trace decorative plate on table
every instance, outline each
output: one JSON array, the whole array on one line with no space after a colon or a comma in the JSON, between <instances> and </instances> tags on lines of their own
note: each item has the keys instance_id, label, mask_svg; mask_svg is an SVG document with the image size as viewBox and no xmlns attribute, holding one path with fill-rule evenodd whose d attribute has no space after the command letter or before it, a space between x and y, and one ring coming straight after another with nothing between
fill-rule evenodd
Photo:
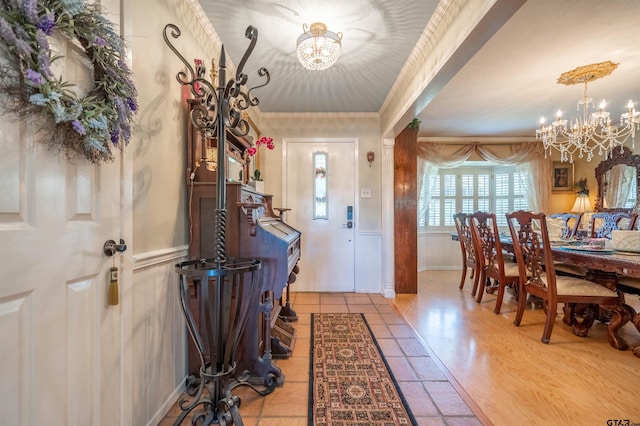
<instances>
[{"instance_id":1,"label":"decorative plate on table","mask_svg":"<svg viewBox=\"0 0 640 426\"><path fill-rule=\"evenodd\" d=\"M615 254L623 255L628 256L640 256L640 252L636 251L630 251L626 250L614 249Z\"/></svg>"},{"instance_id":2,"label":"decorative plate on table","mask_svg":"<svg viewBox=\"0 0 640 426\"><path fill-rule=\"evenodd\" d=\"M584 245L580 246L568 246L563 248L568 250L588 252L594 253L611 254L615 252L613 249L610 249L597 246L589 245Z\"/></svg>"}]
</instances>

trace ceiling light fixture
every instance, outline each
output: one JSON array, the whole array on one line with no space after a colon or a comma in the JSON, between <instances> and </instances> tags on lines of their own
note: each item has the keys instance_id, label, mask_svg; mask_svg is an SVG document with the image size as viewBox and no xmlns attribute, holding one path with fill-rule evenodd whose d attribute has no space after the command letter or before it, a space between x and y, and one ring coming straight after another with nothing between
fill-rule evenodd
<instances>
[{"instance_id":1,"label":"ceiling light fixture","mask_svg":"<svg viewBox=\"0 0 640 426\"><path fill-rule=\"evenodd\" d=\"M341 46L342 34L329 31L324 23L317 22L308 27L303 23L303 33L298 37L296 50L299 60L304 67L310 70L324 70L332 66L337 60L341 53Z\"/></svg>"},{"instance_id":2,"label":"ceiling light fixture","mask_svg":"<svg viewBox=\"0 0 640 426\"><path fill-rule=\"evenodd\" d=\"M550 151L552 147L560 152L560 160L573 163L575 152L580 159L586 154L588 162L593 158L593 153L596 149L599 155L608 153L617 146L622 146L631 137L634 144L635 133L640 127L640 113L635 110L633 102L629 100L626 113L622 114L620 118L620 127L611 123L610 113L604 110L606 105L604 98L599 105L599 109L590 113L591 108L595 109L593 100L587 96L587 87L588 83L611 74L617 68L618 64L609 61L582 66L562 74L558 79L558 83L569 85L584 83L584 98L578 102L577 109L582 115L578 114L570 123L562 118L562 113L559 109L556 114L556 120L550 126L545 126L543 117L540 122L540 128L536 130L536 139L542 140L545 150Z\"/></svg>"}]
</instances>

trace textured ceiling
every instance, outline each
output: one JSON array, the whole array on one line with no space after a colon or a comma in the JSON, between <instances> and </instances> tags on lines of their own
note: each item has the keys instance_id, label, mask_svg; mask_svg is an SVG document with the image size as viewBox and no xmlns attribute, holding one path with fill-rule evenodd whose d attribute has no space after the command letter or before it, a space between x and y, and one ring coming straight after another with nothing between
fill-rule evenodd
<instances>
[{"instance_id":1,"label":"textured ceiling","mask_svg":"<svg viewBox=\"0 0 640 426\"><path fill-rule=\"evenodd\" d=\"M261 112L378 112L387 94L437 5L438 0L333 0L315 1L293 0L200 0L200 4L222 41L233 62L237 65L249 44L243 33L249 24L259 30L257 45L245 68L251 80L260 66L267 67L271 75L271 83L258 91ZM297 38L303 31L303 24L309 25L314 22L324 22L330 31L343 33L342 54L335 65L324 71L308 71L299 63L295 51Z\"/></svg>"},{"instance_id":2,"label":"textured ceiling","mask_svg":"<svg viewBox=\"0 0 640 426\"><path fill-rule=\"evenodd\" d=\"M552 114L559 108L567 112L565 117L575 114L576 103L583 93L583 86L566 86L555 83L560 74L582 65L610 60L621 65L611 75L589 85L589 94L597 100L606 98L615 121L630 97L640 105L640 39L637 35L640 13L640 0L527 0L495 33L478 52L451 68L457 71L446 77L418 115L421 120L420 136L449 137L532 137L541 116L546 116L549 123ZM200 0L201 5L235 64L239 63L248 43L243 32L249 24L259 29L258 44L245 69L253 79L259 66L267 66L273 81L258 93L261 112L378 112L395 80L438 4L435 0L396 0L302 1ZM302 32L302 25L318 21L325 22L330 30L343 33L343 53L336 65L325 71L307 71L300 65L295 54L295 41Z\"/></svg>"}]
</instances>

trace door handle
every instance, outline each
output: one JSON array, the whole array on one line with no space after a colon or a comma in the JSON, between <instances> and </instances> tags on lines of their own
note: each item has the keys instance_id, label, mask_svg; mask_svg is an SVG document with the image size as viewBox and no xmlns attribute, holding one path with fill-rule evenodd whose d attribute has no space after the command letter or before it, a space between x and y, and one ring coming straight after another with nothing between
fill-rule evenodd
<instances>
[{"instance_id":1,"label":"door handle","mask_svg":"<svg viewBox=\"0 0 640 426\"><path fill-rule=\"evenodd\" d=\"M105 255L109 256L113 256L116 252L124 252L127 248L127 247L123 239L120 239L120 243L118 244L113 240L108 240L104 243L103 247L103 251Z\"/></svg>"}]
</instances>

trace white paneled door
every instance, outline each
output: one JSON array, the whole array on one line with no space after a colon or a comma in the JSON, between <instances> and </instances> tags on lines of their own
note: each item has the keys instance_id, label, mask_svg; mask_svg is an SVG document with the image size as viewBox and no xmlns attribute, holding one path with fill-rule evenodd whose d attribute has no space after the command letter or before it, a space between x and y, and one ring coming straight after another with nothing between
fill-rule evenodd
<instances>
[{"instance_id":1,"label":"white paneled door","mask_svg":"<svg viewBox=\"0 0 640 426\"><path fill-rule=\"evenodd\" d=\"M36 115L30 122L4 114L0 120L0 254L0 423L8 425L115 425L121 423L121 323L120 306L108 306L109 269L115 261L102 252L106 240L120 240L120 162L99 166L80 160L71 160L48 149L46 141L39 140L36 131L41 123ZM91 72L81 61L73 60L72 45L65 46L62 40L53 40L66 58L57 65L57 71L76 82L91 81Z\"/></svg>"},{"instance_id":2,"label":"white paneled door","mask_svg":"<svg viewBox=\"0 0 640 426\"><path fill-rule=\"evenodd\" d=\"M301 258L299 262L300 270L295 283L295 291L308 292L312 291L325 292L353 292L355 288L355 240L357 224L357 213L355 203L355 172L356 168L355 155L357 145L355 140L285 140L285 164L284 191L285 207L292 209L286 213L286 221L302 232ZM326 165L321 159L326 157Z\"/></svg>"}]
</instances>

